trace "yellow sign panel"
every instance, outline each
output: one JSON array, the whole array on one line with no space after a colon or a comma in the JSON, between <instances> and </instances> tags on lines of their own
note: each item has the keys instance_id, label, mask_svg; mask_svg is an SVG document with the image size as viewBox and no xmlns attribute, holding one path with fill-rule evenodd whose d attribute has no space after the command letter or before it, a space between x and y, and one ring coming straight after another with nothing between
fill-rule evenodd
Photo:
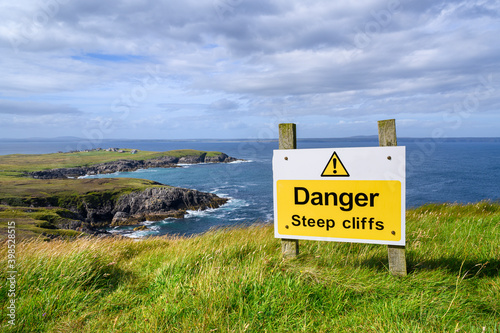
<instances>
[{"instance_id":1,"label":"yellow sign panel","mask_svg":"<svg viewBox=\"0 0 500 333\"><path fill-rule=\"evenodd\" d=\"M338 156L336 152L334 152L328 163L323 171L321 175L323 177L347 177L350 175L349 174L341 161Z\"/></svg>"},{"instance_id":2,"label":"yellow sign panel","mask_svg":"<svg viewBox=\"0 0 500 333\"><path fill-rule=\"evenodd\" d=\"M350 242L352 239L397 242L402 240L401 219L402 214L401 209L401 182L397 180L285 180L278 180L276 185L277 197L277 209L278 233L284 236L300 236L345 239Z\"/></svg>"}]
</instances>

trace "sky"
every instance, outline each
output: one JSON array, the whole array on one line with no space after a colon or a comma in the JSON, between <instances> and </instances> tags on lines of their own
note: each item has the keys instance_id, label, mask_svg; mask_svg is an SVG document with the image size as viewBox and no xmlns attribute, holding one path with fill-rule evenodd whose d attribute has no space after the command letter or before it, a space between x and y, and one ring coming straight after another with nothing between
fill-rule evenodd
<instances>
[{"instance_id":1,"label":"sky","mask_svg":"<svg viewBox=\"0 0 500 333\"><path fill-rule=\"evenodd\" d=\"M242 138L269 139L278 137L278 123L296 122L298 138L323 138L377 135L377 120L396 118L398 137L500 137L500 1L380 0L345 1L341 0L185 0L181 1L125 0L19 0L0 2L0 138L13 138L73 136L95 141L120 138L137 139L219 139Z\"/></svg>"}]
</instances>

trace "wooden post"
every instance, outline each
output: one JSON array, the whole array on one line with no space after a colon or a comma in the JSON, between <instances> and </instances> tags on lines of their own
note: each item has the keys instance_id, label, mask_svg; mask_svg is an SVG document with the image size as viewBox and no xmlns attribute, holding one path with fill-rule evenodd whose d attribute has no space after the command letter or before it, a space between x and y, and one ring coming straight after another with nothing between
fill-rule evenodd
<instances>
[{"instance_id":1,"label":"wooden post","mask_svg":"<svg viewBox=\"0 0 500 333\"><path fill-rule=\"evenodd\" d=\"M406 276L407 272L405 252L405 246L388 245L388 252L389 270L392 275L399 276ZM397 139L396 132L395 119L386 120L378 121L379 146L397 146Z\"/></svg>"},{"instance_id":2,"label":"wooden post","mask_svg":"<svg viewBox=\"0 0 500 333\"><path fill-rule=\"evenodd\" d=\"M283 123L279 125L279 149L297 149L296 140L296 124L290 123ZM298 240L294 239L282 239L282 253L284 258L292 258L296 257L299 253L299 244Z\"/></svg>"}]
</instances>

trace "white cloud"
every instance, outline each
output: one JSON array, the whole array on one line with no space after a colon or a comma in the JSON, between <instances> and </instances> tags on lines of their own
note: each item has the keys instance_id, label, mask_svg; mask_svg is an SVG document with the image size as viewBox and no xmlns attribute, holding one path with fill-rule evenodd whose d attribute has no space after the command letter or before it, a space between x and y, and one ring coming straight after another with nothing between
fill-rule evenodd
<instances>
[{"instance_id":1,"label":"white cloud","mask_svg":"<svg viewBox=\"0 0 500 333\"><path fill-rule=\"evenodd\" d=\"M239 104L237 102L223 98L225 99L220 99L215 101L211 103L209 107L211 110L218 111L224 111L235 110L239 108Z\"/></svg>"},{"instance_id":2,"label":"white cloud","mask_svg":"<svg viewBox=\"0 0 500 333\"><path fill-rule=\"evenodd\" d=\"M0 114L9 114L21 116L41 116L49 114L79 115L83 113L74 107L66 105L59 105L48 103L46 103L19 101L0 100Z\"/></svg>"},{"instance_id":3,"label":"white cloud","mask_svg":"<svg viewBox=\"0 0 500 333\"><path fill-rule=\"evenodd\" d=\"M0 45L2 74L0 78L0 111L7 122L43 114L67 115L67 134L75 134L72 119L79 115L87 127L100 126L87 119L113 119L117 129L133 128L136 138L151 136L137 125L140 119L149 119L173 128L182 128L183 117L197 117L206 123L193 131L175 130L175 134L184 137L213 137L245 134L251 136L258 126L279 119L293 119L310 129L309 136L329 135L331 127L313 123L331 121L331 126L346 121L363 133L367 130L361 123L374 119L404 115L404 122L417 128L410 133L428 134L427 125L417 120L429 114L436 118L444 112L454 112L455 105L474 97L474 109L469 118L479 117L467 131L482 135L493 133L489 124L480 122L479 114L496 112L500 104L500 45L497 41L500 30L500 6L497 1L480 0L430 1L389 0L341 1L314 0L306 3L301 1L193 0L179 2L171 1L134 0L105 2L99 0L79 1L56 0L38 1L21 0L0 4ZM240 133L233 129L246 122L253 123ZM37 136L51 136L52 132L39 128ZM113 112L118 106L127 111L126 116ZM13 135L5 125L2 129L5 136ZM491 77L487 88L480 80ZM115 130L105 135L119 135Z\"/></svg>"}]
</instances>

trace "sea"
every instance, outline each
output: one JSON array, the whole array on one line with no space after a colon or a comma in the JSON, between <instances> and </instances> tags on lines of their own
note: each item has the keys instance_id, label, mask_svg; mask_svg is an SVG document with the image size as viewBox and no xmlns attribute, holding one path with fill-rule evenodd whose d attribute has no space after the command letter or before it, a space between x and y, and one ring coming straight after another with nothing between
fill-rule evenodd
<instances>
[{"instance_id":1,"label":"sea","mask_svg":"<svg viewBox=\"0 0 500 333\"><path fill-rule=\"evenodd\" d=\"M147 230L133 231L134 226L110 228L109 232L135 238L163 235L193 235L205 232L213 228L252 224L257 222L272 223L273 215L272 162L273 150L278 149L278 140L102 140L91 144L80 139L60 138L58 139L0 140L0 155L11 154L41 154L101 147L131 148L153 151L164 151L178 149L194 149L208 151L220 151L243 161L224 164L207 164L183 165L179 168L160 168L139 170L132 172L122 172L92 177L124 177L143 178L174 186L194 189L213 193L229 199L228 203L219 208L200 211L188 211L185 218L177 219L170 218L159 222L145 221L141 223L147 226ZM460 138L435 140L430 138L398 138L398 146L406 146L406 207L410 208L430 203L471 203L483 200L500 201L500 138ZM298 140L297 149L316 148L378 147L378 139L374 137L357 137L353 138L307 139Z\"/></svg>"}]
</instances>

